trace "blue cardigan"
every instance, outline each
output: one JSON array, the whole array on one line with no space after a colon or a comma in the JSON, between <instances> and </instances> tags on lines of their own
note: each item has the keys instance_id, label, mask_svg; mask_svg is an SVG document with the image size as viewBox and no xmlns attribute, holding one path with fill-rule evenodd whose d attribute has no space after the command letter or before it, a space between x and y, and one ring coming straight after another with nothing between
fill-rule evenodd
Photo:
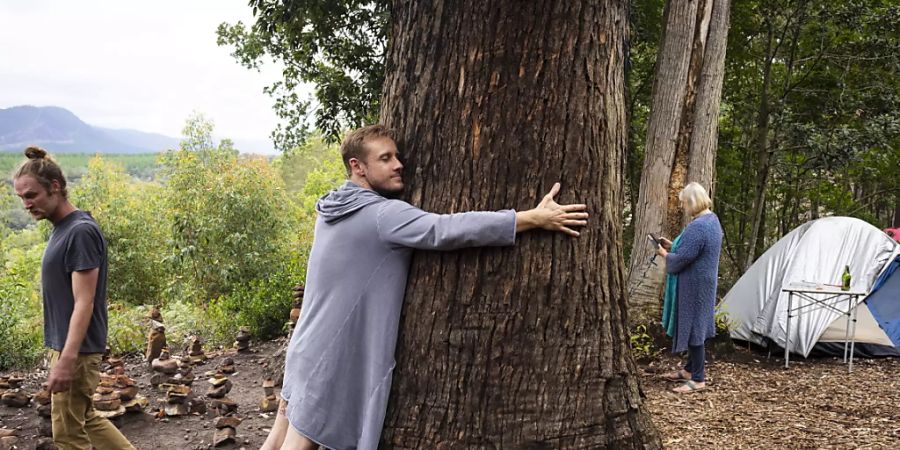
<instances>
[{"instance_id":1,"label":"blue cardigan","mask_svg":"<svg viewBox=\"0 0 900 450\"><path fill-rule=\"evenodd\" d=\"M678 275L677 292L677 329L673 338L672 352L686 351L688 346L696 346L704 344L705 340L715 336L714 310L716 298L718 269L723 233L719 220L715 214L705 214L694 219L683 231L677 249L666 256L666 272Z\"/></svg>"}]
</instances>

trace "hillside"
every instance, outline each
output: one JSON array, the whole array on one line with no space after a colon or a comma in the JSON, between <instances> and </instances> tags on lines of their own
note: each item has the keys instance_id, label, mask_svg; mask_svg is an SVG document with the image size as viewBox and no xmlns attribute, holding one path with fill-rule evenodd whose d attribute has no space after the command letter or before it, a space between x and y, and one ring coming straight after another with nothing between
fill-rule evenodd
<instances>
[{"instance_id":1,"label":"hillside","mask_svg":"<svg viewBox=\"0 0 900 450\"><path fill-rule=\"evenodd\" d=\"M118 130L96 127L86 123L69 110L59 107L17 106L0 110L0 151L20 151L29 145L38 145L54 153L154 153L178 146L179 139L162 135L132 130Z\"/></svg>"}]
</instances>

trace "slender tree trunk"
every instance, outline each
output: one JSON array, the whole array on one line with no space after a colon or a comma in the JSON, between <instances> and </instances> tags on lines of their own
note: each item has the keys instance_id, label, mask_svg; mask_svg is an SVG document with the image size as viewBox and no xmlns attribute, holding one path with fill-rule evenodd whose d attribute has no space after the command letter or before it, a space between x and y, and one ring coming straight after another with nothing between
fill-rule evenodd
<instances>
[{"instance_id":1,"label":"slender tree trunk","mask_svg":"<svg viewBox=\"0 0 900 450\"><path fill-rule=\"evenodd\" d=\"M892 227L900 227L900 195L897 195L897 203L895 206L892 223Z\"/></svg>"},{"instance_id":2,"label":"slender tree trunk","mask_svg":"<svg viewBox=\"0 0 900 450\"><path fill-rule=\"evenodd\" d=\"M712 192L718 131L718 116L724 70L724 60L729 22L730 0L670 0L666 5L664 34L660 48L652 96L645 155L638 200L634 206L635 218L635 231L629 266L628 290L631 324L647 323L658 318L663 280L663 264L651 265L649 261L655 252L645 236L650 233L661 233L671 238L679 232L685 222L677 195L688 181L698 181Z\"/></svg>"},{"instance_id":3,"label":"slender tree trunk","mask_svg":"<svg viewBox=\"0 0 900 450\"><path fill-rule=\"evenodd\" d=\"M516 1L394 2L381 121L400 132L398 142L405 158L408 200L427 210L444 213L476 209L531 208L555 181L562 181L561 203L586 202L593 216L578 240L557 233L531 232L519 236L515 247L416 253L410 272L390 402L381 443L386 448L434 449L601 448L658 448L662 447L642 400L638 379L629 348L622 254L623 159L626 143L624 61L628 18L627 1L520 2Z\"/></svg>"},{"instance_id":4,"label":"slender tree trunk","mask_svg":"<svg viewBox=\"0 0 900 450\"><path fill-rule=\"evenodd\" d=\"M763 82L760 88L760 97L757 117L756 132L754 146L757 156L757 164L756 168L757 174L754 190L754 200L752 212L752 219L746 257L742 272L746 272L752 264L757 254L756 250L760 237L764 229L764 209L766 202L766 194L771 157L771 152L769 148L769 133L770 111L769 99L771 80L771 69L774 56L772 51L774 38L771 26L768 31L768 41L763 70Z\"/></svg>"}]
</instances>

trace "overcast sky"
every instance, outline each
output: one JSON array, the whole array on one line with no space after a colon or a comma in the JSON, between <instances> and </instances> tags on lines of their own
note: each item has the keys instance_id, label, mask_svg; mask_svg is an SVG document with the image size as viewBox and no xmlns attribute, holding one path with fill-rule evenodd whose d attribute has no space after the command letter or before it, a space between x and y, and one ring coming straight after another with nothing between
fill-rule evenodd
<instances>
[{"instance_id":1,"label":"overcast sky","mask_svg":"<svg viewBox=\"0 0 900 450\"><path fill-rule=\"evenodd\" d=\"M261 73L241 67L231 56L229 47L217 47L215 31L220 22L251 24L252 14L246 0L1 0L0 5L0 108L22 105L46 106L51 105L67 108L91 125L155 132L177 137L187 117L196 109L215 122L217 137L266 140L277 122L270 97L262 93L263 88L279 78L280 70L270 63Z\"/></svg>"}]
</instances>

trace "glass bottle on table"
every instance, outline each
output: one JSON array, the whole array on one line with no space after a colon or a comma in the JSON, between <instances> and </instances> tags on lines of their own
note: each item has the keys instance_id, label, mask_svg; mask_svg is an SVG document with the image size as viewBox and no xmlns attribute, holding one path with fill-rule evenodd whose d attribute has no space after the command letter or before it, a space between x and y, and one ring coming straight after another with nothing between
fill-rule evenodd
<instances>
[{"instance_id":1,"label":"glass bottle on table","mask_svg":"<svg viewBox=\"0 0 900 450\"><path fill-rule=\"evenodd\" d=\"M842 275L842 281L841 290L846 291L850 290L851 282L851 273L850 275L849 265L846 265L844 271Z\"/></svg>"}]
</instances>

